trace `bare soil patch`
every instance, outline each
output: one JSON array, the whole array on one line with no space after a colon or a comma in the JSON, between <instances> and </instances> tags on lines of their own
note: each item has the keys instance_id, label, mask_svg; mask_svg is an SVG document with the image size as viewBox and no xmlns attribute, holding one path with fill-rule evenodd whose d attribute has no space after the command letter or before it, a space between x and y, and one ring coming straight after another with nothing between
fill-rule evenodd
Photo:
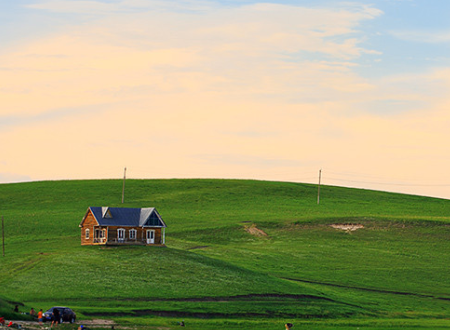
<instances>
[{"instance_id":1,"label":"bare soil patch","mask_svg":"<svg viewBox=\"0 0 450 330\"><path fill-rule=\"evenodd\" d=\"M94 319L90 320L85 320L83 321L83 325L89 326L87 325L94 326L110 326L115 325L115 322L113 320L103 319Z\"/></svg>"},{"instance_id":2,"label":"bare soil patch","mask_svg":"<svg viewBox=\"0 0 450 330\"><path fill-rule=\"evenodd\" d=\"M261 237L266 237L269 235L262 230L258 228L257 228L255 224L252 224L252 225L244 227L247 232L254 236Z\"/></svg>"},{"instance_id":3,"label":"bare soil patch","mask_svg":"<svg viewBox=\"0 0 450 330\"><path fill-rule=\"evenodd\" d=\"M123 327L118 327L116 323L112 320L108 319L93 319L91 320L77 320L76 324L82 324L88 328L109 328L113 329L113 327L116 329L127 329ZM36 321L8 320L20 326L22 330L50 330L51 322L45 322L41 325ZM11 328L3 327L6 329L10 329ZM63 323L64 326L68 323ZM74 327L78 327L75 324ZM58 327L54 329L58 329Z\"/></svg>"}]
</instances>

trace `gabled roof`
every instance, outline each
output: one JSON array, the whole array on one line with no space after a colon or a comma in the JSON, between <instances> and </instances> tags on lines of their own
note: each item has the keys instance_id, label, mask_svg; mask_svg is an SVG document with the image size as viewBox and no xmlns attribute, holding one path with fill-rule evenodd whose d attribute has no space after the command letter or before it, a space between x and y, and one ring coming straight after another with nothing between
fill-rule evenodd
<instances>
[{"instance_id":1,"label":"gabled roof","mask_svg":"<svg viewBox=\"0 0 450 330\"><path fill-rule=\"evenodd\" d=\"M100 226L121 226L144 227L167 227L159 214L155 208L125 208L103 207L89 207L87 213L91 211L96 220Z\"/></svg>"}]
</instances>

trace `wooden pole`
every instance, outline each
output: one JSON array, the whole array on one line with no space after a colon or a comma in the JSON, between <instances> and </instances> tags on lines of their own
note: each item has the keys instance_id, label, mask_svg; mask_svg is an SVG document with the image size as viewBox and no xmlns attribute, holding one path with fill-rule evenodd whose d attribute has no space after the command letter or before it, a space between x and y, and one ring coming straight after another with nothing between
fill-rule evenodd
<instances>
[{"instance_id":1,"label":"wooden pole","mask_svg":"<svg viewBox=\"0 0 450 330\"><path fill-rule=\"evenodd\" d=\"M321 178L321 171L322 171L320 168L319 172L319 176L318 191L317 204L320 204L320 194Z\"/></svg>"},{"instance_id":2,"label":"wooden pole","mask_svg":"<svg viewBox=\"0 0 450 330\"><path fill-rule=\"evenodd\" d=\"M2 239L3 253L3 257L5 257L5 243L4 228L4 218L2 215Z\"/></svg>"},{"instance_id":3,"label":"wooden pole","mask_svg":"<svg viewBox=\"0 0 450 330\"><path fill-rule=\"evenodd\" d=\"M122 196L122 205L124 202L124 196L125 188L126 172L126 168L125 166L124 171L123 183Z\"/></svg>"}]
</instances>

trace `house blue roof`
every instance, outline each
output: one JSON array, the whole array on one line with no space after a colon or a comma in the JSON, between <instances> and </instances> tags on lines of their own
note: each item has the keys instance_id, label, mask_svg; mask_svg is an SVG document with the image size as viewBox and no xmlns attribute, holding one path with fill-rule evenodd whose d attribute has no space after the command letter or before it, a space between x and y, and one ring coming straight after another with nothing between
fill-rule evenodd
<instances>
[{"instance_id":1,"label":"house blue roof","mask_svg":"<svg viewBox=\"0 0 450 330\"><path fill-rule=\"evenodd\" d=\"M143 227L167 227L159 214L155 208L126 208L104 207L89 207L89 208L100 226L120 226Z\"/></svg>"}]
</instances>

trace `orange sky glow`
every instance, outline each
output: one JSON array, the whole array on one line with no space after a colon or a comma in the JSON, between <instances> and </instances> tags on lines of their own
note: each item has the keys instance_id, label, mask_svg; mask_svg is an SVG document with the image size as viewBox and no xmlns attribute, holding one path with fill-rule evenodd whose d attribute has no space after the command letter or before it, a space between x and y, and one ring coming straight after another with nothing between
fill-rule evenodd
<instances>
[{"instance_id":1,"label":"orange sky glow","mask_svg":"<svg viewBox=\"0 0 450 330\"><path fill-rule=\"evenodd\" d=\"M0 182L70 179L120 178L127 166L127 176L133 178L236 178L317 183L320 168L323 183L328 184L450 198L449 150L450 62L436 62L395 71L388 68L389 47L370 42L379 32L376 22L390 15L389 10L367 5L301 6L288 3L250 3L232 6L210 1L168 1L171 6L155 1L29 1L20 8L36 15L38 21L70 14L65 23L54 22L55 28L11 41L0 52ZM393 33L390 38L405 36Z\"/></svg>"}]
</instances>

